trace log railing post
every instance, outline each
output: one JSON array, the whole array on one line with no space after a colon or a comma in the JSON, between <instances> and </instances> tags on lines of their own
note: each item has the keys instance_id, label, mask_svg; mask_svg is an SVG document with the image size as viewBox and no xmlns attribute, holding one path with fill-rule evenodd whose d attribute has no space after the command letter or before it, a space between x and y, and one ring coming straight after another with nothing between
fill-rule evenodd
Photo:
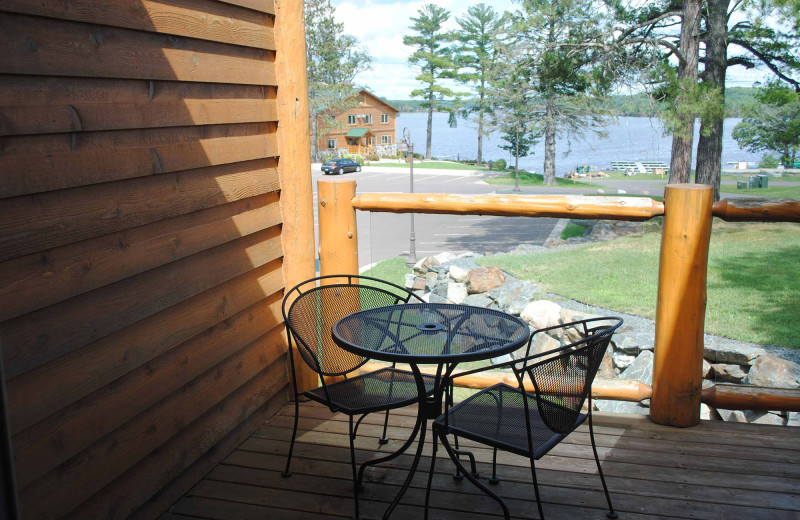
<instances>
[{"instance_id":1,"label":"log railing post","mask_svg":"<svg viewBox=\"0 0 800 520\"><path fill-rule=\"evenodd\" d=\"M665 187L665 210L660 257L656 314L655 353L653 372L653 394L650 410L650 419L659 424L681 427L699 424L702 383L703 338L706 303L707 270L712 214L713 190L711 186L691 184L670 184Z\"/></svg>"},{"instance_id":2,"label":"log railing post","mask_svg":"<svg viewBox=\"0 0 800 520\"><path fill-rule=\"evenodd\" d=\"M356 192L356 180L323 179L318 181L318 207L320 246L318 251L320 263L320 272L321 276L335 274L358 274L359 269L358 256L358 242L355 211L352 202Z\"/></svg>"}]
</instances>

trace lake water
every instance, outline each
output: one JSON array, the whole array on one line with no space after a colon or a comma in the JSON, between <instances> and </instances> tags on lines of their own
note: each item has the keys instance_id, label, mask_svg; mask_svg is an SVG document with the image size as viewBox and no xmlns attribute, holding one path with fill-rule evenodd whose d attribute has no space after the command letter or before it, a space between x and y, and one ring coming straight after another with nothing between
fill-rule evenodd
<instances>
[{"instance_id":1,"label":"lake water","mask_svg":"<svg viewBox=\"0 0 800 520\"><path fill-rule=\"evenodd\" d=\"M672 136L664 136L659 120L636 117L619 117L615 123L606 127L607 137L599 137L590 132L585 135L585 139L569 141L565 138L558 138L556 142L556 173L559 177L581 165L594 166L601 170L609 167L611 161L663 161L669 166ZM477 125L459 118L457 128L449 128L447 113L435 113L433 119L432 156L445 159L475 159L477 155ZM397 119L397 138L402 136L404 128L408 127L414 144L414 151L425 155L427 113L399 113ZM728 162L741 161L758 162L760 155L741 150L731 135L734 126L742 120L731 118L724 121L724 134L722 160L723 167L733 167ZM497 134L491 134L484 139L483 150L483 160L505 159L511 167L514 163L513 155L498 146L504 143ZM542 173L544 158L544 145L542 139L533 149L534 154L520 159L520 169ZM700 122L695 125L695 153L692 160L694 166L696 158L697 134Z\"/></svg>"}]
</instances>

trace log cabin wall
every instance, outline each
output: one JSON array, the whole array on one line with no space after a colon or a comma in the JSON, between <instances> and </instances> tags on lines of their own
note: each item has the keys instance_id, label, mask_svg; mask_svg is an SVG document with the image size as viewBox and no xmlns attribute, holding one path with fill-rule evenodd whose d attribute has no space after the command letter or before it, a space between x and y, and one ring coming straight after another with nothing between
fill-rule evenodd
<instances>
[{"instance_id":1,"label":"log cabin wall","mask_svg":"<svg viewBox=\"0 0 800 520\"><path fill-rule=\"evenodd\" d=\"M105 1L7 0L0 3L0 342L3 349L22 518L153 518L287 400L286 348L280 310L284 281L279 151L275 24L273 0L111 0Z\"/></svg>"}]
</instances>

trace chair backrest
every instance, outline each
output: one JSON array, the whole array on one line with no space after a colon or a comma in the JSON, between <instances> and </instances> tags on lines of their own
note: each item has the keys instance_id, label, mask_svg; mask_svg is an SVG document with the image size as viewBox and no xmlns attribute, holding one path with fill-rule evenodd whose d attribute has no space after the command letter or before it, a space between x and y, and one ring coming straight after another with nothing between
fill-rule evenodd
<instances>
[{"instance_id":1,"label":"chair backrest","mask_svg":"<svg viewBox=\"0 0 800 520\"><path fill-rule=\"evenodd\" d=\"M299 353L309 367L322 376L337 376L347 374L365 363L368 359L347 352L334 343L331 333L332 326L340 319L354 312L367 309L411 302L422 303L421 299L411 292L397 285L371 277L352 275L330 275L311 279L299 284L286 293L282 308L284 320Z\"/></svg>"},{"instance_id":2,"label":"chair backrest","mask_svg":"<svg viewBox=\"0 0 800 520\"><path fill-rule=\"evenodd\" d=\"M530 345L537 334L547 334L558 338L575 337L574 331L579 331L581 338L555 349L525 358L513 366L521 386L525 376L529 376L535 389L536 401L543 421L550 430L560 433L569 433L574 428L606 350L613 334L622 323L622 319L615 316L583 320L538 330L532 334Z\"/></svg>"}]
</instances>

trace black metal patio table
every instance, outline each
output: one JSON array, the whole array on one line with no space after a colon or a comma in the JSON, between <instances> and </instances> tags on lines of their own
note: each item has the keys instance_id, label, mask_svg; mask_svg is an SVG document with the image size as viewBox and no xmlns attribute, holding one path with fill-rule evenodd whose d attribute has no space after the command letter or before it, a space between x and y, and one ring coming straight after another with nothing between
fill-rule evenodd
<instances>
[{"instance_id":1,"label":"black metal patio table","mask_svg":"<svg viewBox=\"0 0 800 520\"><path fill-rule=\"evenodd\" d=\"M495 310L464 305L423 303L388 306L356 312L336 322L332 329L333 340L342 348L357 355L388 362L409 364L413 373L420 398L416 422L410 438L395 453L363 463L359 470L358 483L362 482L365 467L391 460L403 453L419 435L419 443L409 473L400 490L383 515L384 520L389 517L407 489L420 461L428 421L436 418L442 413L443 397L454 369L459 363L497 357L514 351L528 340L529 327L517 317ZM434 393L426 397L425 385L419 365L437 365Z\"/></svg>"}]
</instances>

